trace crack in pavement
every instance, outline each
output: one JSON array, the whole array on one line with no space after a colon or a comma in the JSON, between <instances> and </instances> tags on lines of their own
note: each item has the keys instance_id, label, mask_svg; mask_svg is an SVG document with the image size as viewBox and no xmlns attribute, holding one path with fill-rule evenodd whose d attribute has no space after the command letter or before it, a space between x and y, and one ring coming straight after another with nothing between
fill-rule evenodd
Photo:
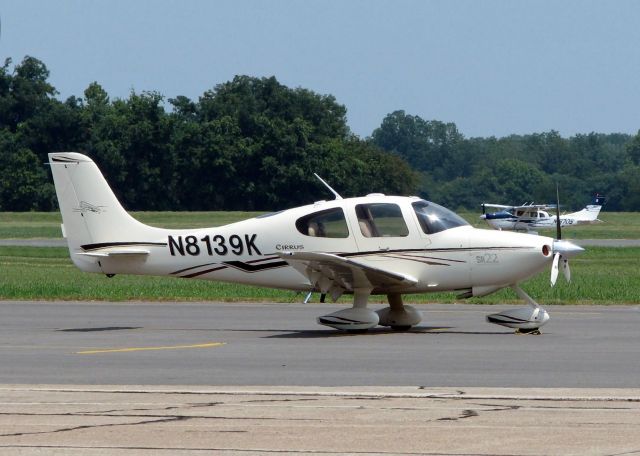
<instances>
[{"instance_id":1,"label":"crack in pavement","mask_svg":"<svg viewBox=\"0 0 640 456\"><path fill-rule=\"evenodd\" d=\"M250 403L261 403L282 402L296 402L317 401L321 399L315 398L307 398L293 399L288 398L284 399L266 399L246 400L238 402L243 404ZM221 404L223 403L218 403Z\"/></svg>"},{"instance_id":2,"label":"crack in pavement","mask_svg":"<svg viewBox=\"0 0 640 456\"><path fill-rule=\"evenodd\" d=\"M468 418L479 416L479 414L477 411L470 409L466 409L457 417L444 417L436 419L435 421L455 421ZM430 420L427 422L431 421L435 420Z\"/></svg>"},{"instance_id":3,"label":"crack in pavement","mask_svg":"<svg viewBox=\"0 0 640 456\"><path fill-rule=\"evenodd\" d=\"M0 415L9 416L38 416L81 417L113 417L132 418L136 417L145 418L162 418L173 417L177 419L206 419L229 420L254 420L258 421L263 420L298 421L323 421L322 419L302 418L287 418L265 417L234 417L222 416L200 415L165 415L143 414L106 414L99 412L86 412L48 413L29 413L24 412L20 413L0 413ZM0 434L0 437L3 437L12 434Z\"/></svg>"},{"instance_id":4,"label":"crack in pavement","mask_svg":"<svg viewBox=\"0 0 640 456\"><path fill-rule=\"evenodd\" d=\"M291 454L293 450L287 449L268 449L252 448L248 449L244 448L190 447L161 447L139 446L84 446L62 445L0 445L0 448L22 448L73 449L77 450L84 449L125 450L135 451L136 450L154 450L185 451L189 452L196 451L231 451L236 453L267 454ZM345 451L315 450L295 450L295 454L328 455L344 455ZM460 456L461 453L425 452L402 452L403 455L416 456ZM348 454L367 455L398 455L398 451L386 451L349 451ZM465 456L495 456L495 453L464 453ZM521 453L502 453L501 456L521 456ZM623 456L635 453L620 453L605 456ZM545 454L534 455L533 456L548 456Z\"/></svg>"},{"instance_id":5,"label":"crack in pavement","mask_svg":"<svg viewBox=\"0 0 640 456\"><path fill-rule=\"evenodd\" d=\"M217 402L188 404L176 406L169 406L162 408L114 409L112 410L91 412L87 411L58 413L3 412L0 412L0 416L35 416L70 417L99 417L134 418L154 418L143 421L133 422L100 424L73 426L48 431L26 432L20 432L0 434L0 437L12 437L28 435L51 434L86 429L119 426L133 426L149 424L183 421L192 419L217 420L249 420L264 421L269 420L292 421L322 421L321 419L303 418L293 418L289 419L285 418L263 417L239 417L196 415L173 415L149 414L131 413L134 412L165 411L179 409L190 409L208 407L213 407L223 403ZM242 431L227 431L230 432L244 432Z\"/></svg>"},{"instance_id":6,"label":"crack in pavement","mask_svg":"<svg viewBox=\"0 0 640 456\"><path fill-rule=\"evenodd\" d=\"M174 406L170 406L159 408L155 407L149 408L117 409L102 411L99 413L110 413L123 412L146 411L157 410L164 411L175 410L183 408L194 408L213 407L219 405L224 405L224 402L209 402L207 403L191 403L178 405ZM86 412L89 413L98 413L96 412Z\"/></svg>"},{"instance_id":7,"label":"crack in pavement","mask_svg":"<svg viewBox=\"0 0 640 456\"><path fill-rule=\"evenodd\" d=\"M187 420L192 417L180 416L172 416L170 417L165 417L161 419L151 420L146 420L137 422L119 423L114 423L90 425L84 425L62 428L48 431L26 432L18 432L14 433L0 434L0 437L11 437L31 435L40 435L60 433L84 429L92 429L105 427L124 426L134 426L154 423L161 423L179 421Z\"/></svg>"},{"instance_id":8,"label":"crack in pavement","mask_svg":"<svg viewBox=\"0 0 640 456\"><path fill-rule=\"evenodd\" d=\"M473 405L482 406L505 407L516 410L522 408L534 409L549 410L561 410L565 409L570 410L583 410L587 411L600 410L618 410L622 411L627 410L638 410L637 408L631 407L613 407L609 406L595 407L564 406L530 405L525 406L521 405L511 405L491 404L487 404L473 403Z\"/></svg>"}]
</instances>

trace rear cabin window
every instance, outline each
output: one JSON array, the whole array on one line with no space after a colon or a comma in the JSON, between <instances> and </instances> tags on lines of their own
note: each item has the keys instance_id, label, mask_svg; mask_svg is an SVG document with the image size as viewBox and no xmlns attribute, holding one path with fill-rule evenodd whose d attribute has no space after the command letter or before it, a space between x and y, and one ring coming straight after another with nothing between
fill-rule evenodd
<instances>
[{"instance_id":1,"label":"rear cabin window","mask_svg":"<svg viewBox=\"0 0 640 456\"><path fill-rule=\"evenodd\" d=\"M349 232L343 210L340 207L317 212L304 216L296 221L296 227L299 232L307 236L329 238L348 238Z\"/></svg>"},{"instance_id":2,"label":"rear cabin window","mask_svg":"<svg viewBox=\"0 0 640 456\"><path fill-rule=\"evenodd\" d=\"M361 204L356 206L356 213L361 233L365 237L404 237L408 235L408 229L399 206L395 204L385 203L375 203L371 204Z\"/></svg>"}]
</instances>

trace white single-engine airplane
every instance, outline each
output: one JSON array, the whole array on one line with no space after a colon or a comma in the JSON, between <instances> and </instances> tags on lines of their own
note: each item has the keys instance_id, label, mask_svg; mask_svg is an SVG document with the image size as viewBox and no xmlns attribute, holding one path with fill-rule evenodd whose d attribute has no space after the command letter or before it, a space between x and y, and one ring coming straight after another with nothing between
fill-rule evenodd
<instances>
[{"instance_id":1,"label":"white single-engine airplane","mask_svg":"<svg viewBox=\"0 0 640 456\"><path fill-rule=\"evenodd\" d=\"M569 242L533 235L476 229L454 213L438 205L418 198L371 194L364 197L343 199L323 181L336 199L286 210L215 228L170 230L147 226L132 218L121 206L95 163L88 157L79 153L67 152L48 154L63 221L62 227L73 263L82 270L112 276L116 274L136 274L205 279L300 291L328 293L334 300L345 293L354 295L353 306L318 318L320 324L343 330L364 330L379 325L406 330L421 321L421 313L410 306L403 305L402 294L455 290L462 297L483 296L509 286L530 306L489 315L487 321L526 332L534 332L548 321L549 314L520 288L519 283L552 264L551 282L555 283L561 263L566 279L570 279L568 258L584 250ZM376 312L366 307L371 294L387 294L389 306Z\"/></svg>"},{"instance_id":2,"label":"white single-engine airplane","mask_svg":"<svg viewBox=\"0 0 640 456\"><path fill-rule=\"evenodd\" d=\"M525 204L518 206L512 206L482 203L483 214L479 217L484 220L494 229L535 232L535 229L543 229L556 228L557 216L549 214L546 210L556 208L556 205L540 204ZM559 214L560 226L575 226L603 222L597 218L605 201L606 197L596 194L588 205L579 211L567 214ZM486 208L502 209L500 211L486 214Z\"/></svg>"}]
</instances>

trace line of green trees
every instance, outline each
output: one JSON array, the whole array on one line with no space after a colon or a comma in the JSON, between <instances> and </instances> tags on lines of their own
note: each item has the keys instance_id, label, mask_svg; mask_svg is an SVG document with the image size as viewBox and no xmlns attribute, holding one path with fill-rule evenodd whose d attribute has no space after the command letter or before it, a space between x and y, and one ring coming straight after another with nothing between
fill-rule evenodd
<instances>
[{"instance_id":1,"label":"line of green trees","mask_svg":"<svg viewBox=\"0 0 640 456\"><path fill-rule=\"evenodd\" d=\"M376 192L420 195L454 208L477 208L482 201L513 203L535 200L547 203L555 193L555 182L559 182L564 204L580 206L595 191L608 195L610 210L640 210L640 132L636 135L594 133L564 138L555 132L500 138L465 138L451 122L427 121L399 110L388 115L370 137L362 139L351 133L346 120L346 108L329 95L320 95L306 89L285 87L274 78L238 76L205 92L195 101L183 96L166 99L158 92L131 93L127 99L112 99L96 81L89 85L82 96L58 100L56 89L48 82L49 72L43 62L28 56L15 66L8 58L0 69L0 211L55 210L55 193L46 161L48 151L80 151L94 158L124 205L131 210L275 210L330 197L313 176L314 171L327 179L344 197Z\"/></svg>"},{"instance_id":2,"label":"line of green trees","mask_svg":"<svg viewBox=\"0 0 640 456\"><path fill-rule=\"evenodd\" d=\"M382 149L396 154L404 159L420 176L419 191L421 195L450 207L477 209L481 202L504 204L521 204L527 202L551 203L555 201L556 182L561 192L561 205L576 208L582 208L596 192L607 196L607 211L640 211L640 130L636 136L617 133L610 134L590 133L564 138L556 131L523 135L513 135L502 138L465 138L457 129L456 124L424 120L419 117L408 115L402 110L386 115L380 127L374 130L371 141Z\"/></svg>"}]
</instances>

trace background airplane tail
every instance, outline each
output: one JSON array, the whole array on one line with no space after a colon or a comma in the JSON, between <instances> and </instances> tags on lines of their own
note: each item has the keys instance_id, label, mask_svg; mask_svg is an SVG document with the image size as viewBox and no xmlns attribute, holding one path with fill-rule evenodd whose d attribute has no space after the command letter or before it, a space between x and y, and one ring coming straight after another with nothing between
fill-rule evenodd
<instances>
[{"instance_id":1,"label":"background airplane tail","mask_svg":"<svg viewBox=\"0 0 640 456\"><path fill-rule=\"evenodd\" d=\"M101 272L100 263L94 259L83 256L84 252L110 245L121 245L151 240L162 230L142 224L129 215L121 205L97 166L88 156L72 152L50 153L49 158L56 192L63 221L63 236L67 239L71 258L80 269L91 272Z\"/></svg>"},{"instance_id":2,"label":"background airplane tail","mask_svg":"<svg viewBox=\"0 0 640 456\"><path fill-rule=\"evenodd\" d=\"M596 194L588 205L580 211L568 215L573 216L576 220L587 223L590 222L595 222L600 221L597 219L601 209L605 202L605 197L601 195Z\"/></svg>"}]
</instances>

